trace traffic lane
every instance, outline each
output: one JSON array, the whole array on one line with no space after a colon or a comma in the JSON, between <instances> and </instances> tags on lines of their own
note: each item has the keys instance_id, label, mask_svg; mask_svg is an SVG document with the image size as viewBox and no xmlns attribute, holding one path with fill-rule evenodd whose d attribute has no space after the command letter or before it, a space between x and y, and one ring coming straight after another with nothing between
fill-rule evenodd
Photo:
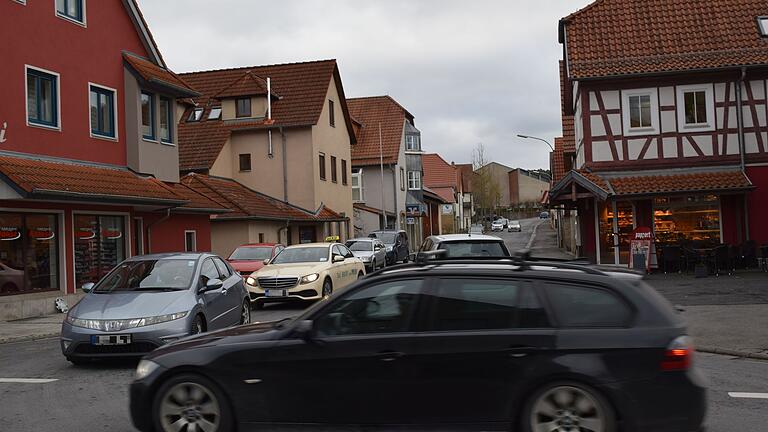
<instances>
[{"instance_id":1,"label":"traffic lane","mask_svg":"<svg viewBox=\"0 0 768 432\"><path fill-rule=\"evenodd\" d=\"M0 378L49 378L59 380L43 384L0 383L0 430L19 432L35 432L45 430L78 431L88 432L108 429L113 432L133 431L128 412L128 386L132 378L136 362L100 362L84 367L74 367L61 356L57 338L0 345ZM768 392L768 362L751 361L710 354L698 354L695 361L709 380L709 407L707 421L707 432L755 431L763 429L768 400L735 398L729 396L728 392ZM274 308L273 314L295 312L293 308Z\"/></svg>"},{"instance_id":2,"label":"traffic lane","mask_svg":"<svg viewBox=\"0 0 768 432\"><path fill-rule=\"evenodd\" d=\"M487 234L497 236L503 239L508 250L513 253L526 248L527 247L535 226L541 221L537 218L520 219L521 228L521 232L509 232L505 230L501 232L490 232Z\"/></svg>"}]
</instances>

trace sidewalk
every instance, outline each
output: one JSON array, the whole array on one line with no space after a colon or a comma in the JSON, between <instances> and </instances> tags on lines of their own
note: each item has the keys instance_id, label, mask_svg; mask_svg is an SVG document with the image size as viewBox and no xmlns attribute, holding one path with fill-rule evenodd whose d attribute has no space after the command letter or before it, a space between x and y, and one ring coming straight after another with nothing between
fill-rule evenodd
<instances>
[{"instance_id":1,"label":"sidewalk","mask_svg":"<svg viewBox=\"0 0 768 432\"><path fill-rule=\"evenodd\" d=\"M565 259L574 259L574 256L557 247L557 235L550 222L547 218L546 220L540 220L535 228L530 240L528 249L530 249L532 257L542 258Z\"/></svg>"},{"instance_id":2,"label":"sidewalk","mask_svg":"<svg viewBox=\"0 0 768 432\"><path fill-rule=\"evenodd\" d=\"M58 313L41 317L10 321L4 321L0 322L0 343L6 343L33 340L59 336L62 322L66 314L62 313Z\"/></svg>"}]
</instances>

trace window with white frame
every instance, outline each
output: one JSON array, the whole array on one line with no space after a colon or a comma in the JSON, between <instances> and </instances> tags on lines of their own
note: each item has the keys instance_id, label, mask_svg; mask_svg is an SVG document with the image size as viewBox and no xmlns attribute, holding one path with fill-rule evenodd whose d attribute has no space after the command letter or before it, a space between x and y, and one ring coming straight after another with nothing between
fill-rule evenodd
<instances>
[{"instance_id":1,"label":"window with white frame","mask_svg":"<svg viewBox=\"0 0 768 432\"><path fill-rule=\"evenodd\" d=\"M56 0L56 14L61 17L83 24L85 23L85 0Z\"/></svg>"},{"instance_id":2,"label":"window with white frame","mask_svg":"<svg viewBox=\"0 0 768 432\"><path fill-rule=\"evenodd\" d=\"M408 171L408 190L421 190L421 171Z\"/></svg>"},{"instance_id":3,"label":"window with white frame","mask_svg":"<svg viewBox=\"0 0 768 432\"><path fill-rule=\"evenodd\" d=\"M677 108L678 122L684 130L714 130L714 107L713 84L705 84L703 85L686 85L677 87Z\"/></svg>"},{"instance_id":4,"label":"window with white frame","mask_svg":"<svg viewBox=\"0 0 768 432\"><path fill-rule=\"evenodd\" d=\"M196 235L196 230L185 230L185 252L197 252Z\"/></svg>"},{"instance_id":5,"label":"window with white frame","mask_svg":"<svg viewBox=\"0 0 768 432\"><path fill-rule=\"evenodd\" d=\"M645 135L658 133L659 129L659 116L658 95L657 91L654 87L653 89L641 89L622 91L622 107L624 131L624 135Z\"/></svg>"},{"instance_id":6,"label":"window with white frame","mask_svg":"<svg viewBox=\"0 0 768 432\"><path fill-rule=\"evenodd\" d=\"M89 84L89 96L90 116L91 132L92 136L111 138L116 138L116 105L115 90L93 84Z\"/></svg>"},{"instance_id":7,"label":"window with white frame","mask_svg":"<svg viewBox=\"0 0 768 432\"><path fill-rule=\"evenodd\" d=\"M59 79L59 75L54 73L33 68L27 67L26 75L27 97L27 120L29 124L57 128L59 127L59 90L58 85Z\"/></svg>"},{"instance_id":8,"label":"window with white frame","mask_svg":"<svg viewBox=\"0 0 768 432\"><path fill-rule=\"evenodd\" d=\"M406 150L411 151L416 151L420 150L420 140L418 135L406 135Z\"/></svg>"},{"instance_id":9,"label":"window with white frame","mask_svg":"<svg viewBox=\"0 0 768 432\"><path fill-rule=\"evenodd\" d=\"M353 168L351 177L352 195L354 202L360 202L364 201L363 186L363 172L361 168Z\"/></svg>"}]
</instances>

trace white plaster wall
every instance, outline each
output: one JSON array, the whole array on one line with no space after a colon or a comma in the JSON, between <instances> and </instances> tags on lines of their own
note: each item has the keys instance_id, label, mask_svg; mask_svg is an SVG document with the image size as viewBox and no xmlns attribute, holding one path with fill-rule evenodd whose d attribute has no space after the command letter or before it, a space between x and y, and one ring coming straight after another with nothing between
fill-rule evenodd
<instances>
[{"instance_id":1,"label":"white plaster wall","mask_svg":"<svg viewBox=\"0 0 768 432\"><path fill-rule=\"evenodd\" d=\"M661 127L662 133L677 132L676 115L676 111L661 111Z\"/></svg>"},{"instance_id":2,"label":"white plaster wall","mask_svg":"<svg viewBox=\"0 0 768 432\"><path fill-rule=\"evenodd\" d=\"M616 91L602 91L601 93L605 106L606 110L619 109L620 107L620 93L617 89Z\"/></svg>"},{"instance_id":3,"label":"white plaster wall","mask_svg":"<svg viewBox=\"0 0 768 432\"><path fill-rule=\"evenodd\" d=\"M609 142L605 141L597 141L592 143L592 160L596 162L605 161L613 161L612 155Z\"/></svg>"},{"instance_id":4,"label":"white plaster wall","mask_svg":"<svg viewBox=\"0 0 768 432\"><path fill-rule=\"evenodd\" d=\"M590 115L590 120L591 134L593 137L598 136L603 136L607 134L605 129L604 124L600 115Z\"/></svg>"},{"instance_id":5,"label":"white plaster wall","mask_svg":"<svg viewBox=\"0 0 768 432\"><path fill-rule=\"evenodd\" d=\"M628 139L628 156L629 160L638 160L643 147L647 139Z\"/></svg>"},{"instance_id":6,"label":"white plaster wall","mask_svg":"<svg viewBox=\"0 0 768 432\"><path fill-rule=\"evenodd\" d=\"M660 106L671 106L675 105L675 91L674 87L668 86L670 87L663 87L659 88L659 100Z\"/></svg>"},{"instance_id":7,"label":"white plaster wall","mask_svg":"<svg viewBox=\"0 0 768 432\"><path fill-rule=\"evenodd\" d=\"M678 158L677 145L677 138L672 138L668 137L663 139L663 152L665 158Z\"/></svg>"}]
</instances>

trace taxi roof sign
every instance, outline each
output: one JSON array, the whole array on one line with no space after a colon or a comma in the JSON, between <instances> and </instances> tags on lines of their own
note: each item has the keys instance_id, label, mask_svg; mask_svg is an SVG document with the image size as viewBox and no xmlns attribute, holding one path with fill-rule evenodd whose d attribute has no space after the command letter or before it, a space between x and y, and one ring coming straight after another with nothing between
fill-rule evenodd
<instances>
[{"instance_id":1,"label":"taxi roof sign","mask_svg":"<svg viewBox=\"0 0 768 432\"><path fill-rule=\"evenodd\" d=\"M325 242L339 242L340 240L340 236L336 235L337 236L328 236L325 238Z\"/></svg>"}]
</instances>

